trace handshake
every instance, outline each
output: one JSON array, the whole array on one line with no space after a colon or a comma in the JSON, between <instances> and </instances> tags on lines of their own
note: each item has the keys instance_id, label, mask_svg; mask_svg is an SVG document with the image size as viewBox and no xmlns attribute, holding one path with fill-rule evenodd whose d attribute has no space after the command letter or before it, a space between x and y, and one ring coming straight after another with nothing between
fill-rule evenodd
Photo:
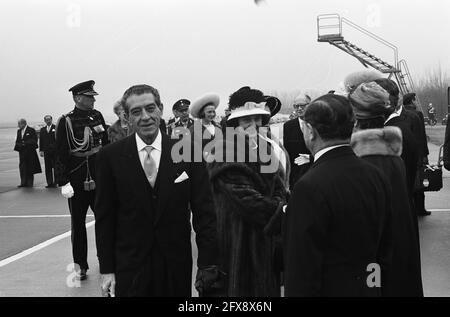
<instances>
[{"instance_id":1,"label":"handshake","mask_svg":"<svg viewBox=\"0 0 450 317\"><path fill-rule=\"evenodd\" d=\"M226 293L223 283L223 279L226 274L220 270L217 266L213 265L205 267L199 268L196 276L195 287L198 292L200 297L217 296L225 296L225 294L217 294L217 290L221 293Z\"/></svg>"}]
</instances>

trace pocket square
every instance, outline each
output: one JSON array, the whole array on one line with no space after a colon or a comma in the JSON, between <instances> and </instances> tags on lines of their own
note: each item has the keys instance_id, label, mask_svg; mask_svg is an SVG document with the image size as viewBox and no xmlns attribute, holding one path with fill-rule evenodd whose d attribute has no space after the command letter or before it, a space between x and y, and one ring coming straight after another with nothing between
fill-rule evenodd
<instances>
[{"instance_id":1,"label":"pocket square","mask_svg":"<svg viewBox=\"0 0 450 317\"><path fill-rule=\"evenodd\" d=\"M183 172L180 176L175 179L174 183L179 183L189 178L189 177L186 172Z\"/></svg>"}]
</instances>

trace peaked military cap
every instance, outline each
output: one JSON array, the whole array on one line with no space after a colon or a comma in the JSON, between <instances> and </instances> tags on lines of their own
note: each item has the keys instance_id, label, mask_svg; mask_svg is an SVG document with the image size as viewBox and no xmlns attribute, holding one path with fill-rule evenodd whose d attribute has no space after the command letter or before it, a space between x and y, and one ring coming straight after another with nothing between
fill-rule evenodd
<instances>
[{"instance_id":1,"label":"peaked military cap","mask_svg":"<svg viewBox=\"0 0 450 317\"><path fill-rule=\"evenodd\" d=\"M78 84L69 89L69 90L74 96L77 95L87 95L94 96L99 94L93 89L95 82L94 80L90 80Z\"/></svg>"},{"instance_id":2,"label":"peaked military cap","mask_svg":"<svg viewBox=\"0 0 450 317\"><path fill-rule=\"evenodd\" d=\"M172 110L174 110L178 111L184 108L189 108L189 105L192 103L187 99L181 99L174 103Z\"/></svg>"}]
</instances>

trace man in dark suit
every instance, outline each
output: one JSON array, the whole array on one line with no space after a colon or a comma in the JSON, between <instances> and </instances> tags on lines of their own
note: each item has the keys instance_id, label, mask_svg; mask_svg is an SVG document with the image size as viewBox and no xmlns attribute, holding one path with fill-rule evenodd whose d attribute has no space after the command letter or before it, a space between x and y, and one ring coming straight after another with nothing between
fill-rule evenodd
<instances>
[{"instance_id":1,"label":"man in dark suit","mask_svg":"<svg viewBox=\"0 0 450 317\"><path fill-rule=\"evenodd\" d=\"M428 157L429 153L428 144L425 127L423 112L417 109L416 98L416 93L408 93L403 96L403 104L405 112L407 119L411 124L415 137L419 144L418 159L418 172L423 169L424 165L428 164ZM425 209L425 194L423 190L415 187L414 194L414 205L417 215L422 216L427 216L432 213Z\"/></svg>"},{"instance_id":2,"label":"man in dark suit","mask_svg":"<svg viewBox=\"0 0 450 317\"><path fill-rule=\"evenodd\" d=\"M382 292L384 270L388 269L392 250L391 240L391 199L388 181L379 169L356 157L349 144L354 124L353 112L347 97L331 94L327 94L313 101L306 109L302 129L306 145L314 156L314 163L305 175L296 182L286 212L285 253L285 296L380 296ZM375 272L376 277L370 275Z\"/></svg>"},{"instance_id":3,"label":"man in dark suit","mask_svg":"<svg viewBox=\"0 0 450 317\"><path fill-rule=\"evenodd\" d=\"M46 126L40 129L39 140L39 149L41 157L44 157L45 169L47 184L46 188L53 188L57 187L54 176L55 160L56 153L55 142L56 144L55 135L55 126L52 122L52 116L47 115L44 117L44 121L46 124Z\"/></svg>"},{"instance_id":4,"label":"man in dark suit","mask_svg":"<svg viewBox=\"0 0 450 317\"><path fill-rule=\"evenodd\" d=\"M192 218L198 250L198 267L196 288L206 291L218 275L216 254L217 250L217 234L215 210L208 175L204 163L183 161L176 163L171 155L171 150L175 142L159 130L161 112L159 108L160 100L159 91L149 85L138 85L129 88L122 97L125 112L135 133L106 147L97 156L97 194L95 206L97 251L102 277L102 293L119 296L176 296L187 297L191 296L192 278L192 267L190 210L192 210Z\"/></svg>"},{"instance_id":5,"label":"man in dark suit","mask_svg":"<svg viewBox=\"0 0 450 317\"><path fill-rule=\"evenodd\" d=\"M286 122L283 126L283 145L288 153L291 169L289 179L289 186L291 190L293 189L295 184L302 175L307 171L311 164L312 158L309 151L306 146L304 141L302 132L300 128L300 124L302 120L300 117L304 112L306 106L310 103L311 99L307 96L300 95L295 100L293 105L298 117L297 117Z\"/></svg>"},{"instance_id":6,"label":"man in dark suit","mask_svg":"<svg viewBox=\"0 0 450 317\"><path fill-rule=\"evenodd\" d=\"M19 130L18 128L14 150L15 151L19 152L19 167L21 182L18 187L33 187L34 179L34 174L40 173L42 172L38 156L37 157L36 149L38 146L37 136L36 131L32 128L27 126L27 123L25 119L19 119L18 124Z\"/></svg>"},{"instance_id":7,"label":"man in dark suit","mask_svg":"<svg viewBox=\"0 0 450 317\"><path fill-rule=\"evenodd\" d=\"M395 126L401 129L403 139L402 142L402 152L401 157L405 164L406 174L406 178L408 189L408 193L412 209L414 212L414 190L415 186L417 169L419 164L419 158L423 141L422 141L418 125L420 125L420 119L414 114L404 109L399 103L399 89L396 83L392 80L383 78L374 81L387 91L390 95L390 102L396 109L388 118L385 123L385 126Z\"/></svg>"}]
</instances>

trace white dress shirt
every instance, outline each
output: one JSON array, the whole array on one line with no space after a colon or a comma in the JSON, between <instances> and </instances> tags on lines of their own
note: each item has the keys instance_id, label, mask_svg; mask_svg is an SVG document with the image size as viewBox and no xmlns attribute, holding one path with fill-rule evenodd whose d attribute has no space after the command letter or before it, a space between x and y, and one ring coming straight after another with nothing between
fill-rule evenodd
<instances>
[{"instance_id":1,"label":"white dress shirt","mask_svg":"<svg viewBox=\"0 0 450 317\"><path fill-rule=\"evenodd\" d=\"M392 113L385 122L385 124L391 120L392 118L399 117L401 114L403 110L403 106L401 106L398 110Z\"/></svg>"},{"instance_id":2,"label":"white dress shirt","mask_svg":"<svg viewBox=\"0 0 450 317\"><path fill-rule=\"evenodd\" d=\"M318 162L316 161L322 156L329 151L339 147L351 146L348 144L340 144L342 145L337 145L329 147L327 147L317 152L314 156L314 162Z\"/></svg>"},{"instance_id":3,"label":"white dress shirt","mask_svg":"<svg viewBox=\"0 0 450 317\"><path fill-rule=\"evenodd\" d=\"M162 149L162 140L161 133L158 129L158 134L153 143L149 144L154 148L151 152L152 159L154 160L156 166L157 172L158 174L161 157ZM135 135L136 139L137 149L139 156L140 162L143 169L144 169L144 162L148 154L146 150L145 149L148 145L141 139L137 133Z\"/></svg>"},{"instance_id":4,"label":"white dress shirt","mask_svg":"<svg viewBox=\"0 0 450 317\"><path fill-rule=\"evenodd\" d=\"M22 139L23 139L25 132L28 127L27 124L21 131L21 135Z\"/></svg>"}]
</instances>

